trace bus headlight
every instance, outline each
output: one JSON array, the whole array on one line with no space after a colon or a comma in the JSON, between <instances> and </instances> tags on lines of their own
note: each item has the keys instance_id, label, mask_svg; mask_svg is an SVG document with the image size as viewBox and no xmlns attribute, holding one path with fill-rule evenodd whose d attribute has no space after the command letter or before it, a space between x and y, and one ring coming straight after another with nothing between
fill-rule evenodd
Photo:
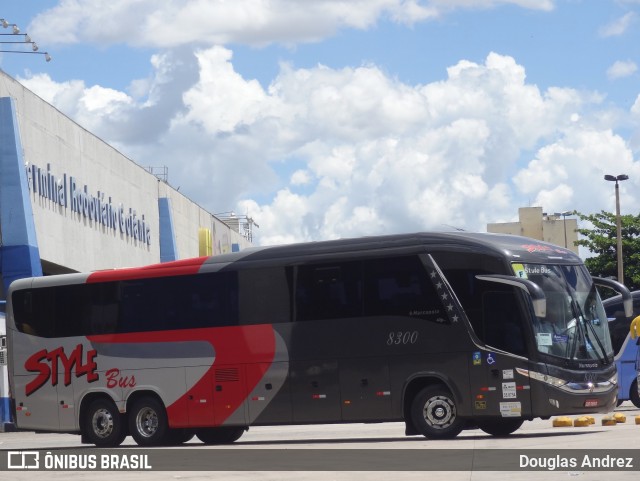
<instances>
[{"instance_id":1,"label":"bus headlight","mask_svg":"<svg viewBox=\"0 0 640 481\"><path fill-rule=\"evenodd\" d=\"M615 375L606 381L596 382L570 382L553 376L519 368L517 368L518 373L522 375L542 382L554 387L573 394L585 394L606 392L617 386L617 375Z\"/></svg>"},{"instance_id":2,"label":"bus headlight","mask_svg":"<svg viewBox=\"0 0 640 481\"><path fill-rule=\"evenodd\" d=\"M567 384L567 381L547 374L544 374L533 371L528 371L530 378L543 382L557 388L561 388Z\"/></svg>"}]
</instances>

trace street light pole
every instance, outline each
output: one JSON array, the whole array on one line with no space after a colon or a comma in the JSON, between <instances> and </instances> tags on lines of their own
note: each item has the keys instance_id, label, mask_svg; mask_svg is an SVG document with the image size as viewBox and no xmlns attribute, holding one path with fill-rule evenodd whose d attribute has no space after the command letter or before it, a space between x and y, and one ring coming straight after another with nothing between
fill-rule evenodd
<instances>
[{"instance_id":1,"label":"street light pole","mask_svg":"<svg viewBox=\"0 0 640 481\"><path fill-rule=\"evenodd\" d=\"M615 176L609 175L604 176L604 180L615 182L616 210L616 222L617 244L617 254L618 282L624 283L623 262L622 247L620 205L619 194L619 181L627 180L629 177L624 174Z\"/></svg>"},{"instance_id":2,"label":"street light pole","mask_svg":"<svg viewBox=\"0 0 640 481\"><path fill-rule=\"evenodd\" d=\"M28 34L24 33L20 33L20 29L16 24L10 23L5 18L0 18L0 26L6 29L12 26L11 33L0 33L0 53L34 54L39 55L43 55L47 63L52 60L48 52L40 52L37 44L32 40Z\"/></svg>"}]
</instances>

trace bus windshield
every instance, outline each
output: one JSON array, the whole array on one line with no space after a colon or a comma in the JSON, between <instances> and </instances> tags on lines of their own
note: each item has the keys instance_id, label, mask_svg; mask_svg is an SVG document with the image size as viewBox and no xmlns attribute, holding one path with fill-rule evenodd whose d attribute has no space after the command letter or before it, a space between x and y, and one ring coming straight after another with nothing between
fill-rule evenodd
<instances>
[{"instance_id":1,"label":"bus windshield","mask_svg":"<svg viewBox=\"0 0 640 481\"><path fill-rule=\"evenodd\" d=\"M517 276L528 279L541 287L545 294L547 302L546 316L535 320L534 329L537 348L540 352L567 359L581 361L599 361L607 365L612 360L613 352L608 326L607 318L598 293L585 267L578 265L555 265L514 263L513 268Z\"/></svg>"}]
</instances>

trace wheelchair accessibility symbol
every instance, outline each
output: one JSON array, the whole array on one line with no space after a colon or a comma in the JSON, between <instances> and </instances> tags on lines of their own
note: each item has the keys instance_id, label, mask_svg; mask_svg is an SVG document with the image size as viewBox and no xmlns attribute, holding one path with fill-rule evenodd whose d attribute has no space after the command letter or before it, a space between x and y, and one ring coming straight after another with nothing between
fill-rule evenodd
<instances>
[{"instance_id":1,"label":"wheelchair accessibility symbol","mask_svg":"<svg viewBox=\"0 0 640 481\"><path fill-rule=\"evenodd\" d=\"M486 361L488 365L492 365L496 363L495 356L494 358L495 354L493 353L488 353L487 356Z\"/></svg>"}]
</instances>

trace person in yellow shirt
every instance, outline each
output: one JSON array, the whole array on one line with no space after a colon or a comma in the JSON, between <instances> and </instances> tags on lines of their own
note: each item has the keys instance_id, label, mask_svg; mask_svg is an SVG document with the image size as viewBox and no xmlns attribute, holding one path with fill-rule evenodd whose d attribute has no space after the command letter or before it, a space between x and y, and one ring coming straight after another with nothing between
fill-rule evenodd
<instances>
[{"instance_id":1,"label":"person in yellow shirt","mask_svg":"<svg viewBox=\"0 0 640 481\"><path fill-rule=\"evenodd\" d=\"M640 316L638 316L631 322L630 327L631 338L634 339L640 336Z\"/></svg>"}]
</instances>

